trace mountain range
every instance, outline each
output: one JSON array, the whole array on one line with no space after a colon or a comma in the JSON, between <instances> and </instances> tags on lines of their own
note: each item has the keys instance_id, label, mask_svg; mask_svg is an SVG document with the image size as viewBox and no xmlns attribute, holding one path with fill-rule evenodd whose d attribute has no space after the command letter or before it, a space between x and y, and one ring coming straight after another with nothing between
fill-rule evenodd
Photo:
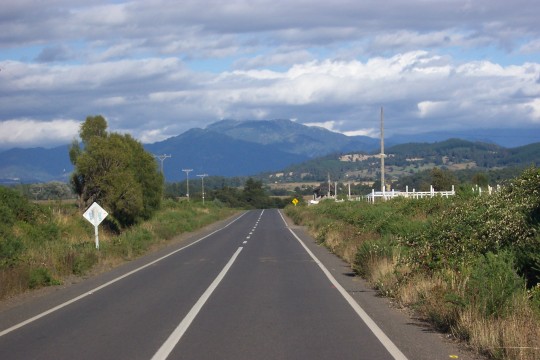
<instances>
[{"instance_id":1,"label":"mountain range","mask_svg":"<svg viewBox=\"0 0 540 360\"><path fill-rule=\"evenodd\" d=\"M193 128L181 134L159 142L144 145L147 151L156 155L171 155L163 160L163 169L166 180L170 182L185 180L185 175L181 169L193 169L191 176L203 173L228 177L254 175L263 172L279 171L291 165L333 153L348 153L353 152L376 153L379 148L379 140L365 136L348 136L318 127L310 127L288 120L247 121L223 120L212 124L203 129ZM51 149L38 148L22 149L12 149L0 152L0 183L32 182L67 181L73 169L68 153L69 144ZM465 134L477 141L480 135L486 142L496 143L492 138L507 139L503 134L509 135L508 131L501 132L492 131L472 131ZM515 132L510 135L510 142L515 143L522 138L540 141L540 134L528 132L524 134ZM452 133L424 133L425 141L437 141L452 138ZM415 137L404 136L391 138L386 140L388 146L419 140Z\"/></svg>"}]
</instances>

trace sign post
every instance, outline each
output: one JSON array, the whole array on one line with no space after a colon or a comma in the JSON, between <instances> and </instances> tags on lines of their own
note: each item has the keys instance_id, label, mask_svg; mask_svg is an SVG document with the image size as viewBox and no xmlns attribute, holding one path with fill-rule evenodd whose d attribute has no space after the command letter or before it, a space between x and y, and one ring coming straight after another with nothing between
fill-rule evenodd
<instances>
[{"instance_id":1,"label":"sign post","mask_svg":"<svg viewBox=\"0 0 540 360\"><path fill-rule=\"evenodd\" d=\"M99 243L98 228L99 224L103 221L108 214L100 205L94 202L86 211L82 216L89 221L94 226L95 234L95 239L96 249L99 249Z\"/></svg>"},{"instance_id":2,"label":"sign post","mask_svg":"<svg viewBox=\"0 0 540 360\"><path fill-rule=\"evenodd\" d=\"M292 203L296 206L299 202L300 201L296 198L295 197L292 201Z\"/></svg>"}]
</instances>

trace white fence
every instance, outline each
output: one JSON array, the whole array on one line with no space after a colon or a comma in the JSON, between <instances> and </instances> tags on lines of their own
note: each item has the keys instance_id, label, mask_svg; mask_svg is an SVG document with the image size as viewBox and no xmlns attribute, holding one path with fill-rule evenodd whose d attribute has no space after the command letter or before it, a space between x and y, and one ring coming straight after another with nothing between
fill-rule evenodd
<instances>
[{"instance_id":1,"label":"white fence","mask_svg":"<svg viewBox=\"0 0 540 360\"><path fill-rule=\"evenodd\" d=\"M438 196L447 197L456 195L455 188L453 184L451 191L435 191L432 185L430 187L430 191L423 191L418 192L413 189L413 192L409 191L407 186L405 191L398 191L394 190L386 191L375 191L374 188L370 194L362 196L347 196L347 199L351 201L367 201L373 204L377 199L386 200L398 197L403 197L415 199ZM501 190L498 184L495 188L490 186L489 186L484 190L477 186L472 188L473 192L479 195L487 194L491 195L493 192ZM320 200L327 199L333 199L337 202L342 202L345 200L338 200L334 195L329 197L325 197L315 198L309 201L309 205L318 204Z\"/></svg>"},{"instance_id":2,"label":"white fence","mask_svg":"<svg viewBox=\"0 0 540 360\"><path fill-rule=\"evenodd\" d=\"M433 187L434 186L430 186L430 191L421 192L417 192L413 189L412 193L406 187L406 191L397 191L393 190L389 191L376 191L373 189L371 194L366 195L356 199L359 200L365 200L374 203L378 197L382 200L386 200L397 197L403 197L416 199L420 198L429 197L442 196L447 197L455 195L455 189L452 185L452 190L448 191L435 191Z\"/></svg>"}]
</instances>

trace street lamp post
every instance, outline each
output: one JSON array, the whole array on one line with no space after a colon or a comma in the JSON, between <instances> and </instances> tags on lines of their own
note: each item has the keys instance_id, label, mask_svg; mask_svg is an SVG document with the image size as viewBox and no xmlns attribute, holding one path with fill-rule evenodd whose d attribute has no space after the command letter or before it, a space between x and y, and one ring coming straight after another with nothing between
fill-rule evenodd
<instances>
[{"instance_id":1,"label":"street lamp post","mask_svg":"<svg viewBox=\"0 0 540 360\"><path fill-rule=\"evenodd\" d=\"M187 186L187 191L186 193L188 201L189 203L189 172L193 171L193 169L182 169L183 172L186 172L186 177L187 181L186 188Z\"/></svg>"},{"instance_id":2,"label":"street lamp post","mask_svg":"<svg viewBox=\"0 0 540 360\"><path fill-rule=\"evenodd\" d=\"M201 177L202 187L202 196L203 206L205 202L204 182L204 177L208 176L208 174L200 174L195 176Z\"/></svg>"}]
</instances>

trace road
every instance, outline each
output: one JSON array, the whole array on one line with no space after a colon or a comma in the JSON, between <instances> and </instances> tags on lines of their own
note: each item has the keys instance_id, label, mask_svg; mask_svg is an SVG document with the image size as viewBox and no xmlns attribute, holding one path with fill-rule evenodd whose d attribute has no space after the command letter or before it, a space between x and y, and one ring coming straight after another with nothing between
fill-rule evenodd
<instances>
[{"instance_id":1,"label":"road","mask_svg":"<svg viewBox=\"0 0 540 360\"><path fill-rule=\"evenodd\" d=\"M20 306L0 313L0 359L284 359L420 359L417 350L422 347L430 357L426 344L411 345L407 339L391 340L385 332L390 330L394 339L405 325L403 319L383 331L332 274L313 252L313 242L289 226L278 210L254 210L242 214L215 228L190 239L188 243L133 262L110 273L53 293ZM449 350L443 346L435 350L441 359L448 359ZM406 349L407 357L397 346Z\"/></svg>"}]
</instances>

